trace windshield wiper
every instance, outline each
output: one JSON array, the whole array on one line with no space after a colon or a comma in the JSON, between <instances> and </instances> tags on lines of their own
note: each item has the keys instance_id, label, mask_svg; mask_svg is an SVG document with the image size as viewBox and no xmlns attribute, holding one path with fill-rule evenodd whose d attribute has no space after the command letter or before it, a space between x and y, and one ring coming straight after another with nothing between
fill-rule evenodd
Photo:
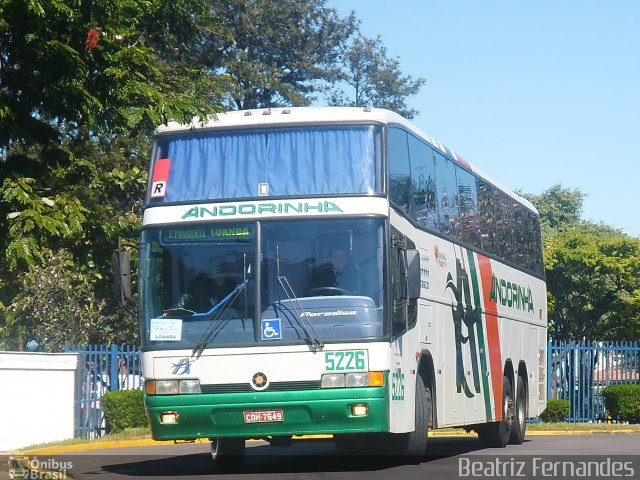
<instances>
[{"instance_id":1,"label":"windshield wiper","mask_svg":"<svg viewBox=\"0 0 640 480\"><path fill-rule=\"evenodd\" d=\"M215 305L207 312L201 313L194 313L192 317L206 317L212 315L211 322L201 337L193 351L191 356L196 359L199 358L207 344L208 344L217 332L221 329L224 324L217 322L224 314L233 303L238 296L246 287L249 282L253 277L250 276L236 286L232 292L231 292Z\"/></svg>"},{"instance_id":2,"label":"windshield wiper","mask_svg":"<svg viewBox=\"0 0 640 480\"><path fill-rule=\"evenodd\" d=\"M316 352L322 350L324 346L323 342L318 337L312 324L294 292L286 276L278 274L277 279L293 308L294 312L293 317L295 317L298 324L302 329L309 340L310 341L312 350ZM305 325L304 318L308 325Z\"/></svg>"},{"instance_id":3,"label":"windshield wiper","mask_svg":"<svg viewBox=\"0 0 640 480\"><path fill-rule=\"evenodd\" d=\"M323 343L319 338L309 318L285 275L280 275L280 266L279 245L276 245L276 258L277 280L293 308L297 323L301 327L309 341L310 341L312 350L316 352L321 350L325 347ZM303 319L307 320L308 326L305 323ZM277 301L281 304L280 300Z\"/></svg>"}]
</instances>

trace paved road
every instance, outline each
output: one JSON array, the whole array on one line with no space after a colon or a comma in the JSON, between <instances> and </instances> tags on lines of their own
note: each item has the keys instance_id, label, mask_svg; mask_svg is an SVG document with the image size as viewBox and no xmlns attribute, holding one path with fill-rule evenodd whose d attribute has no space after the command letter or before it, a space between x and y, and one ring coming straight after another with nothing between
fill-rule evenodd
<instances>
[{"instance_id":1,"label":"paved road","mask_svg":"<svg viewBox=\"0 0 640 480\"><path fill-rule=\"evenodd\" d=\"M73 478L92 480L160 477L164 479L197 479L213 474L220 479L300 479L308 480L351 479L365 480L380 479L432 479L464 477L477 478L562 478L563 462L567 464L564 473L572 473L566 468L580 468L580 462L595 462L588 478L603 476L613 468L619 468L622 476L640 478L640 434L594 434L590 435L568 435L530 436L523 445L497 449L482 448L476 438L464 437L431 438L429 454L418 464L405 465L393 458L340 455L331 441L300 441L288 449L276 448L260 443L249 443L245 464L241 470L219 472L212 467L207 444L201 443L95 450L54 457L61 462L71 462L72 466L67 473ZM584 478L581 471L573 471L575 478ZM45 462L47 457L41 456L40 461Z\"/></svg>"}]
</instances>

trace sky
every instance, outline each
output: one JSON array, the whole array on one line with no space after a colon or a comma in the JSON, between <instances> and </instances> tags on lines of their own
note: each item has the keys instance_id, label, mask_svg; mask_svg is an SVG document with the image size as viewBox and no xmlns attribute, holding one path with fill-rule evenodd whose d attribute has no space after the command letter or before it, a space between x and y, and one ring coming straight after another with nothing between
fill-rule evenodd
<instances>
[{"instance_id":1,"label":"sky","mask_svg":"<svg viewBox=\"0 0 640 480\"><path fill-rule=\"evenodd\" d=\"M584 193L582 218L619 228L629 235L640 238L640 202L635 200L640 194L640 0L392 0L328 0L326 6L336 8L343 17L353 10L361 22L360 29L368 37L380 36L388 57L398 58L403 74L427 79L419 94L407 99L408 105L420 111L413 122L488 175L511 189L537 195L555 184Z\"/></svg>"}]
</instances>

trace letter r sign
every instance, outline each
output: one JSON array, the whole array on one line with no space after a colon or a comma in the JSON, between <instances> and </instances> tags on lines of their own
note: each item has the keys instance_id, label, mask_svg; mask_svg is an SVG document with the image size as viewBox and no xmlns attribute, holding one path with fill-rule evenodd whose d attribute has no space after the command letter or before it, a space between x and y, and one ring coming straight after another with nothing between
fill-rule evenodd
<instances>
[{"instance_id":1,"label":"letter r sign","mask_svg":"<svg viewBox=\"0 0 640 480\"><path fill-rule=\"evenodd\" d=\"M165 181L159 181L157 182L153 182L152 184L152 188L150 197L153 198L160 198L165 196L165 189L166 185Z\"/></svg>"},{"instance_id":2,"label":"letter r sign","mask_svg":"<svg viewBox=\"0 0 640 480\"><path fill-rule=\"evenodd\" d=\"M150 194L150 198L164 198L166 194L166 188L168 180L171 160L167 158L156 160L153 171L152 180L152 186Z\"/></svg>"}]
</instances>

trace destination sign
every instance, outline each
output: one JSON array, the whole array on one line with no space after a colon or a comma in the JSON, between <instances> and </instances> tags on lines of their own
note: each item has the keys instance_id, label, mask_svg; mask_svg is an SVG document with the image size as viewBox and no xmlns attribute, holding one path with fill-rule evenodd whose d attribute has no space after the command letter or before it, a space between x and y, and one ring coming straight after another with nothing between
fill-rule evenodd
<instances>
[{"instance_id":1,"label":"destination sign","mask_svg":"<svg viewBox=\"0 0 640 480\"><path fill-rule=\"evenodd\" d=\"M201 242L214 241L225 241L252 240L254 231L253 226L242 225L244 226L218 227L192 228L185 228L167 229L162 232L162 237L163 243Z\"/></svg>"}]
</instances>

